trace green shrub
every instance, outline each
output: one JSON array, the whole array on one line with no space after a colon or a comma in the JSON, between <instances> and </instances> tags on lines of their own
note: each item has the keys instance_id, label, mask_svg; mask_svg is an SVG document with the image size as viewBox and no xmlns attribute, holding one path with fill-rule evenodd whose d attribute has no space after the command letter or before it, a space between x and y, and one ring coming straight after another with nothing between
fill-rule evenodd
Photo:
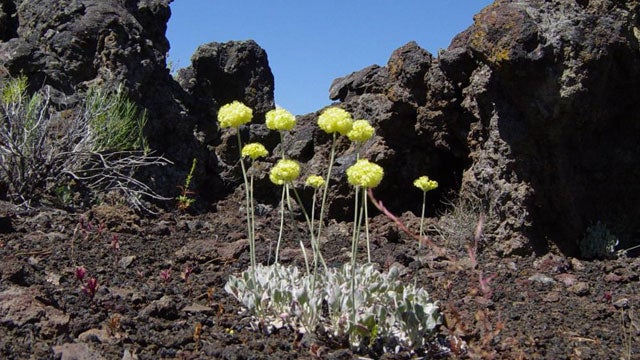
<instances>
[{"instance_id":1,"label":"green shrub","mask_svg":"<svg viewBox=\"0 0 640 360\"><path fill-rule=\"evenodd\" d=\"M88 120L88 126L90 141L92 145L92 151L105 152L140 150L148 153L148 144L143 132L147 119L146 112L138 109L137 105L127 98L120 86L115 92L106 91L103 87L91 87L87 93L84 106L85 110L85 116Z\"/></svg>"}]
</instances>

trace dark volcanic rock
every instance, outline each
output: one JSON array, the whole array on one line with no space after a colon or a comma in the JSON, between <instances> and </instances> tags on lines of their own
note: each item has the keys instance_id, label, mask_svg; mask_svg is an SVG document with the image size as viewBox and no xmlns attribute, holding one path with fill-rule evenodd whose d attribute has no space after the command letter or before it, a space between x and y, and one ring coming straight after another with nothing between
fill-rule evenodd
<instances>
[{"instance_id":1,"label":"dark volcanic rock","mask_svg":"<svg viewBox=\"0 0 640 360\"><path fill-rule=\"evenodd\" d=\"M216 108L239 99L254 110L254 117L260 119L268 111L274 108L274 77L270 70L266 53L254 40L223 43L211 43L199 46L191 59L193 65L178 72L178 82L200 102Z\"/></svg>"},{"instance_id":2,"label":"dark volcanic rock","mask_svg":"<svg viewBox=\"0 0 640 360\"><path fill-rule=\"evenodd\" d=\"M211 43L200 46L192 56L192 65L178 71L177 80L190 97L192 112L200 115L203 119L198 127L202 133L210 136L205 142L214 152L217 169L214 183L207 181L210 188L218 188L223 195L232 191L242 181L240 167L238 161L239 153L235 134L231 131L223 131L218 138L215 116L219 107L232 101L237 100L252 108L254 117L251 131L245 131L243 137L247 139L256 137L268 146L277 136L270 140L268 134L261 136L266 128L262 125L265 113L274 108L274 78L269 66L266 52L253 40L246 41L234 41L226 43Z\"/></svg>"},{"instance_id":3,"label":"dark volcanic rock","mask_svg":"<svg viewBox=\"0 0 640 360\"><path fill-rule=\"evenodd\" d=\"M481 199L489 214L491 234L498 240L497 250L506 253L526 251L550 239L568 253L576 254L576 245L590 225L602 220L619 237L622 249L637 243L640 229L637 221L640 198L640 78L638 7L636 1L551 2L533 0L523 2L497 1L476 16L474 25L456 37L450 46L435 59L412 43L396 50L385 67L372 66L334 81L330 89L330 98L344 102L340 106L376 123L379 136L369 153L385 167L387 178L378 190L379 196L394 209L418 208L420 196L404 189L419 175L427 174L439 180L445 192L452 190L464 198Z\"/></svg>"},{"instance_id":4,"label":"dark volcanic rock","mask_svg":"<svg viewBox=\"0 0 640 360\"><path fill-rule=\"evenodd\" d=\"M16 16L15 18L16 9L16 5L10 0L2 0L0 3L0 41L6 41L12 38L17 36L17 32L18 24Z\"/></svg>"},{"instance_id":5,"label":"dark volcanic rock","mask_svg":"<svg viewBox=\"0 0 640 360\"><path fill-rule=\"evenodd\" d=\"M48 84L68 95L81 83L99 78L106 81L116 79L133 89L148 86L157 75L157 70L165 68L165 55L170 46L164 35L170 12L167 0L145 1L128 1L126 5L119 1L56 1L47 0L38 2L26 1L5 2L4 9L10 9L14 6L16 10L4 31L8 40L0 48L3 64L13 75L23 71L30 79L32 84ZM18 23L15 34L10 30Z\"/></svg>"},{"instance_id":6,"label":"dark volcanic rock","mask_svg":"<svg viewBox=\"0 0 640 360\"><path fill-rule=\"evenodd\" d=\"M499 1L476 16L474 25L452 42L451 49L465 49L481 61L471 76L471 85L465 91L464 106L479 120L473 124L468 137L473 165L464 172L462 192L486 198L499 216L504 218L500 228L506 239L515 231L539 238L548 237L570 253L575 253L575 242L582 238L586 228L602 220L621 238L623 248L638 240L638 205L640 201L639 143L640 139L640 60L637 34L638 2L593 1L582 5L571 2L552 3L541 1L530 1L524 4Z\"/></svg>"}]
</instances>

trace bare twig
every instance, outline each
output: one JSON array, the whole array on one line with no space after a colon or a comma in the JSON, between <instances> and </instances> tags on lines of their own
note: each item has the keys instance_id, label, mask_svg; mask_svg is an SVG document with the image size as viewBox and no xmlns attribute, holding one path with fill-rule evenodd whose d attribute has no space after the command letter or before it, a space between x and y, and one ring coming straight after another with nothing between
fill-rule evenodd
<instances>
[{"instance_id":1,"label":"bare twig","mask_svg":"<svg viewBox=\"0 0 640 360\"><path fill-rule=\"evenodd\" d=\"M433 250L436 255L448 258L446 254L446 249L440 247L436 245L430 239L426 234L422 237L415 234L409 230L405 224L388 210L384 206L382 202L377 200L373 195L372 189L368 189L368 196L374 206L390 219L405 233L414 239L428 246Z\"/></svg>"}]
</instances>

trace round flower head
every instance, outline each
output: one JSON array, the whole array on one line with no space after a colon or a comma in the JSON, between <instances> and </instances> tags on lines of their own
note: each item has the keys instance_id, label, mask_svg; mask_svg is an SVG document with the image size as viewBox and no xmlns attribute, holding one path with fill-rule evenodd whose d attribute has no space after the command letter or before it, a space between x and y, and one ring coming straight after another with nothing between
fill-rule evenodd
<instances>
[{"instance_id":1,"label":"round flower head","mask_svg":"<svg viewBox=\"0 0 640 360\"><path fill-rule=\"evenodd\" d=\"M266 121L265 123L267 128L271 130L288 131L292 129L296 124L296 120L295 116L288 111L282 108L277 108L265 113Z\"/></svg>"},{"instance_id":2,"label":"round flower head","mask_svg":"<svg viewBox=\"0 0 640 360\"><path fill-rule=\"evenodd\" d=\"M352 141L357 142L364 142L370 139L373 135L374 129L367 120L357 120L353 122L352 129L347 133L347 137Z\"/></svg>"},{"instance_id":3,"label":"round flower head","mask_svg":"<svg viewBox=\"0 0 640 360\"><path fill-rule=\"evenodd\" d=\"M300 172L300 166L297 161L286 159L281 159L274 165L270 171L270 175L269 175L271 182L277 185L282 185L286 183L295 180L299 176Z\"/></svg>"},{"instance_id":4,"label":"round flower head","mask_svg":"<svg viewBox=\"0 0 640 360\"><path fill-rule=\"evenodd\" d=\"M320 176L316 175L312 175L308 177L307 178L305 184L314 188L317 189L324 185L325 184L325 180Z\"/></svg>"},{"instance_id":5,"label":"round flower head","mask_svg":"<svg viewBox=\"0 0 640 360\"><path fill-rule=\"evenodd\" d=\"M324 110L318 119L318 126L324 131L329 134L337 132L342 135L346 135L352 128L353 122L352 117L350 113L340 108L335 107L331 107Z\"/></svg>"},{"instance_id":6,"label":"round flower head","mask_svg":"<svg viewBox=\"0 0 640 360\"><path fill-rule=\"evenodd\" d=\"M237 128L242 125L251 121L253 114L252 109L248 107L242 103L238 101L233 101L232 103L226 104L221 107L218 111L218 121L221 128L228 128L230 127Z\"/></svg>"},{"instance_id":7,"label":"round flower head","mask_svg":"<svg viewBox=\"0 0 640 360\"><path fill-rule=\"evenodd\" d=\"M383 168L376 164L372 163L365 159L360 159L353 165L346 170L347 178L349 183L354 186L358 186L366 188L373 188L379 185L384 175Z\"/></svg>"},{"instance_id":8,"label":"round flower head","mask_svg":"<svg viewBox=\"0 0 640 360\"><path fill-rule=\"evenodd\" d=\"M420 177L413 182L414 186L420 189L425 192L435 189L438 187L438 183L434 180L430 180L427 176L422 176Z\"/></svg>"},{"instance_id":9,"label":"round flower head","mask_svg":"<svg viewBox=\"0 0 640 360\"><path fill-rule=\"evenodd\" d=\"M247 144L242 148L241 153L242 157L248 157L252 159L252 160L256 160L257 158L264 157L268 156L268 152L267 150L262 144L258 143L251 143Z\"/></svg>"}]
</instances>

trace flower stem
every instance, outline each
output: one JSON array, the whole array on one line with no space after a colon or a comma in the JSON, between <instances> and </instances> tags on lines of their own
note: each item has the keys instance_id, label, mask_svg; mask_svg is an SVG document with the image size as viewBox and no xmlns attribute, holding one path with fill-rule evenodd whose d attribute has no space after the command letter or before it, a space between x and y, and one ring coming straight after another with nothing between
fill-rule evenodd
<instances>
[{"instance_id":1,"label":"flower stem","mask_svg":"<svg viewBox=\"0 0 640 360\"><path fill-rule=\"evenodd\" d=\"M323 258L319 248L318 242L313 233L313 227L312 218L309 217L307 212L303 205L303 203L296 188L292 187L296 200L301 208L306 220L310 230L311 236L311 246L314 253L314 278L317 271L317 264L319 259L322 263L326 272L327 266Z\"/></svg>"},{"instance_id":2,"label":"flower stem","mask_svg":"<svg viewBox=\"0 0 640 360\"><path fill-rule=\"evenodd\" d=\"M363 189L362 194L362 206L364 214L366 239L367 253L368 263L371 263L370 240L369 237L369 231L368 212L367 193L365 189Z\"/></svg>"},{"instance_id":3,"label":"flower stem","mask_svg":"<svg viewBox=\"0 0 640 360\"><path fill-rule=\"evenodd\" d=\"M275 260L275 264L279 263L278 262L279 252L283 231L284 221L285 192L286 193L285 187L283 185L282 189L281 204L280 212L281 216L280 223L280 227L277 244L276 247Z\"/></svg>"},{"instance_id":4,"label":"flower stem","mask_svg":"<svg viewBox=\"0 0 640 360\"><path fill-rule=\"evenodd\" d=\"M419 230L419 249L421 248L422 244L422 240L424 236L424 232L423 229L425 212L426 196L426 191L423 191L423 198L421 214L421 218Z\"/></svg>"},{"instance_id":5,"label":"flower stem","mask_svg":"<svg viewBox=\"0 0 640 360\"><path fill-rule=\"evenodd\" d=\"M336 133L333 133L333 137L328 169L324 188L320 212L320 216L318 222L318 229L316 238L319 239L321 238L321 234L323 223L324 213L326 201L329 185L332 169L335 157L336 141Z\"/></svg>"},{"instance_id":6,"label":"flower stem","mask_svg":"<svg viewBox=\"0 0 640 360\"><path fill-rule=\"evenodd\" d=\"M256 266L256 257L255 234L255 217L254 194L254 179L253 172L249 175L250 179L249 194L250 216L250 232L251 236L250 237L251 244L250 250L253 252L249 255L253 258L253 265Z\"/></svg>"},{"instance_id":7,"label":"flower stem","mask_svg":"<svg viewBox=\"0 0 640 360\"><path fill-rule=\"evenodd\" d=\"M284 187L286 190L286 200L287 206L289 211L293 218L293 208L291 203L291 199L289 191L289 187L290 183L286 183L285 182ZM300 239L300 244L304 258L307 275L310 275L310 269L307 254L304 245L304 243ZM308 222L309 220L308 216L305 209L301 206L303 212ZM293 187L294 193L297 197L297 193L295 187ZM313 243L312 246L313 248Z\"/></svg>"},{"instance_id":8,"label":"flower stem","mask_svg":"<svg viewBox=\"0 0 640 360\"><path fill-rule=\"evenodd\" d=\"M358 205L359 192L360 188L359 186L355 186L354 209L354 220L352 240L351 259L351 289L352 311L352 323L354 327L356 323L356 316L357 312L355 300L356 298L355 294L356 288L356 260L360 226L361 212Z\"/></svg>"},{"instance_id":9,"label":"flower stem","mask_svg":"<svg viewBox=\"0 0 640 360\"><path fill-rule=\"evenodd\" d=\"M255 281L256 262L255 253L255 245L253 237L252 215L252 203L250 185L247 177L247 173L241 153L242 145L241 137L240 133L240 129L238 127L237 134L238 148L240 152L240 161L245 187L246 209L246 213L248 234L250 251L250 264L251 262L253 280Z\"/></svg>"}]
</instances>

